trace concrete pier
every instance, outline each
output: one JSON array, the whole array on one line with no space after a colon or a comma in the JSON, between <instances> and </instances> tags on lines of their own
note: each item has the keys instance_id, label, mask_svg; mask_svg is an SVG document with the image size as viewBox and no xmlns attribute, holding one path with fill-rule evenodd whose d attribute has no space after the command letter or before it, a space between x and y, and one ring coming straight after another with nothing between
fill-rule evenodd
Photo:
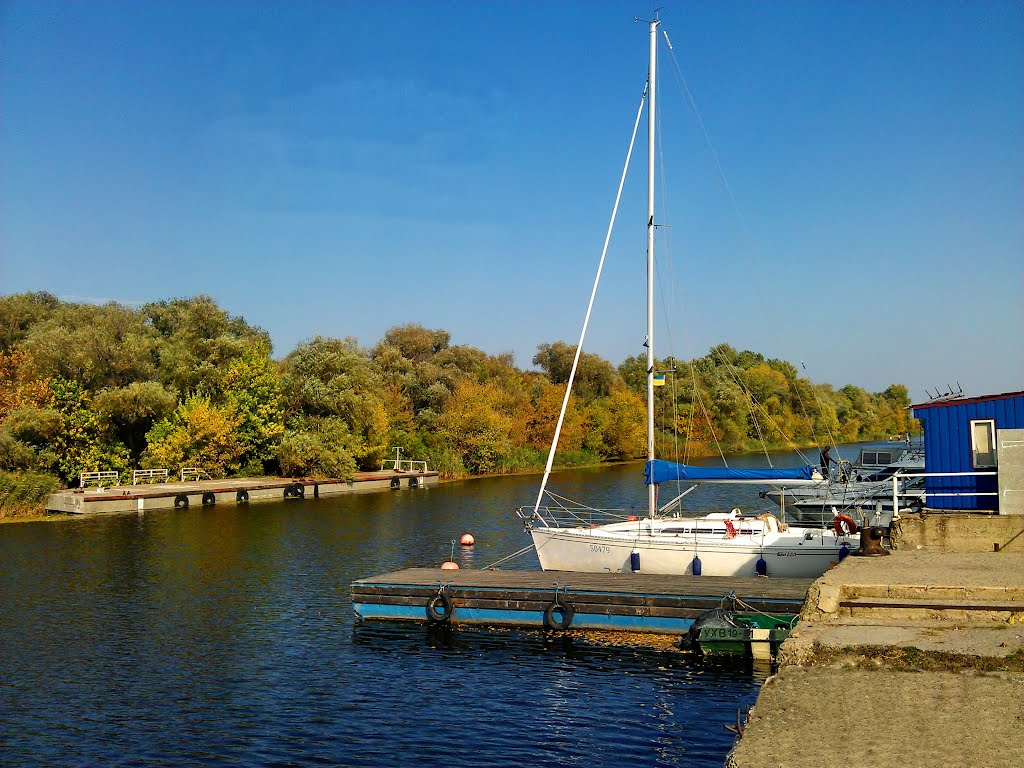
<instances>
[{"instance_id":1,"label":"concrete pier","mask_svg":"<svg viewBox=\"0 0 1024 768\"><path fill-rule=\"evenodd\" d=\"M356 492L416 489L437 485L440 475L433 471L383 471L357 473L351 480L332 478L280 478L276 477L242 478L120 486L66 490L50 495L46 505L48 511L78 514L86 514L184 508L191 506L305 499Z\"/></svg>"},{"instance_id":2,"label":"concrete pier","mask_svg":"<svg viewBox=\"0 0 1024 768\"><path fill-rule=\"evenodd\" d=\"M781 648L779 673L767 681L747 719L745 731L725 764L734 768L773 766L828 768L951 765L1018 766L1024 753L1024 555L1013 553L946 553L894 551L889 557L849 558L812 585L800 621Z\"/></svg>"}]
</instances>

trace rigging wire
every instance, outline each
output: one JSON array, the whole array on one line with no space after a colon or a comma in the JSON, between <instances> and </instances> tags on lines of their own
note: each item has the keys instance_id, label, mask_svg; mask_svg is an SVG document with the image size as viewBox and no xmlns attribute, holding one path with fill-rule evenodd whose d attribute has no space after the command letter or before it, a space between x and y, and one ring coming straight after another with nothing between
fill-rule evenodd
<instances>
[{"instance_id":1,"label":"rigging wire","mask_svg":"<svg viewBox=\"0 0 1024 768\"><path fill-rule=\"evenodd\" d=\"M670 319L678 313L682 317L685 313L685 306L677 309L675 288L677 284L672 275L673 260L672 256L671 225L669 218L667 175L664 160L663 130L658 130L658 150L660 167L661 194L660 198L663 211L664 231L662 236L664 257L664 262L670 278L667 282L672 288L670 302L665 296L665 280L659 280L659 289L662 294L662 304L666 325L670 354L675 364L677 358ZM701 395L697 382L692 344L686 344L690 350L687 363L691 373L692 393L690 400L690 421L684 446L683 459L684 464L690 460L690 436L692 432L694 408L695 402L699 404L706 422L724 466L729 467L722 445L717 436L713 421ZM679 456L677 421L673 420L673 432L675 441L674 454ZM667 34L663 28L665 40L671 53L673 49ZM684 336L688 338L689 323L683 322ZM659 104L656 117L661 128L661 108ZM676 404L675 395L672 403Z\"/></svg>"},{"instance_id":2,"label":"rigging wire","mask_svg":"<svg viewBox=\"0 0 1024 768\"><path fill-rule=\"evenodd\" d=\"M750 242L751 238L744 218L720 160L718 153L713 144L703 119L681 70L673 48L669 41L668 46L674 73L677 79L677 84L686 98L686 102L691 110L700 128L713 161L731 202L745 235ZM664 29L662 31L668 41L667 34Z\"/></svg>"},{"instance_id":3,"label":"rigging wire","mask_svg":"<svg viewBox=\"0 0 1024 768\"><path fill-rule=\"evenodd\" d=\"M617 192L589 302L566 388L565 394L549 452L542 481L534 508L535 514L539 508L551 471L564 418L581 354L608 248L612 232L617 215L622 192L645 102L647 98L649 85L645 83Z\"/></svg>"},{"instance_id":4,"label":"rigging wire","mask_svg":"<svg viewBox=\"0 0 1024 768\"><path fill-rule=\"evenodd\" d=\"M825 418L825 411L817 392L812 383L811 386L811 390L814 396L819 412L823 418L822 419L827 434L830 446L836 447L836 443L827 419ZM801 366L806 373L806 366L801 359Z\"/></svg>"}]
</instances>

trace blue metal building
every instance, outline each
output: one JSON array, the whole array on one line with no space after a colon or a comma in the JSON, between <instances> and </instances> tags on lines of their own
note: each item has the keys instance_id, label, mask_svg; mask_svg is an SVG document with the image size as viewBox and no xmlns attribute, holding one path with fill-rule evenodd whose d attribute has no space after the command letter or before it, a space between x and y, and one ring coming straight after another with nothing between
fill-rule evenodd
<instances>
[{"instance_id":1,"label":"blue metal building","mask_svg":"<svg viewBox=\"0 0 1024 768\"><path fill-rule=\"evenodd\" d=\"M942 400L911 406L913 416L922 422L924 429L925 463L927 473L950 472L998 472L998 444L997 435L999 430L1024 428L1024 391L971 398ZM926 478L927 507L935 509L999 511L998 475ZM969 494L965 495L942 495L938 494Z\"/></svg>"}]
</instances>

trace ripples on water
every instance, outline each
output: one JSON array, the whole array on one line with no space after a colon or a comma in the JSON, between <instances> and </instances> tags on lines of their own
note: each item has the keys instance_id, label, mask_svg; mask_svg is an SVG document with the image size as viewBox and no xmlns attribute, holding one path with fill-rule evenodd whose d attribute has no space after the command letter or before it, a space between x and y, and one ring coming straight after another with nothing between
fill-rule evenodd
<instances>
[{"instance_id":1,"label":"ripples on water","mask_svg":"<svg viewBox=\"0 0 1024 768\"><path fill-rule=\"evenodd\" d=\"M475 549L455 551L464 566L483 567L529 543L511 509L535 497L536 477L480 480L428 489L272 504L232 505L0 526L0 765L119 765L386 766L411 764L452 766L555 765L720 766L733 736L722 727L753 702L764 673L743 662L717 663L669 651L601 646L539 632L430 631L423 625L356 624L347 589L354 579L404 567L437 564L448 557L451 540L470 530L479 541ZM639 508L644 501L635 466L560 474L555 485L567 495ZM533 555L515 567L537 568Z\"/></svg>"}]
</instances>

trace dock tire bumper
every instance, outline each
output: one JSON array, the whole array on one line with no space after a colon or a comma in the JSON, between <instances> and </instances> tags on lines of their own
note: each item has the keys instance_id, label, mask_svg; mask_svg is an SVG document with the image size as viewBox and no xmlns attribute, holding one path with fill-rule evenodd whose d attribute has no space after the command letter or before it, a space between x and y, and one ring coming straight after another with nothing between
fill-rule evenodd
<instances>
[{"instance_id":1,"label":"dock tire bumper","mask_svg":"<svg viewBox=\"0 0 1024 768\"><path fill-rule=\"evenodd\" d=\"M442 590L432 597L426 604L426 614L429 621L433 623L444 623L450 621L454 608L451 598L446 592Z\"/></svg>"},{"instance_id":2,"label":"dock tire bumper","mask_svg":"<svg viewBox=\"0 0 1024 768\"><path fill-rule=\"evenodd\" d=\"M180 494L175 497L174 502L174 507L177 509L187 509L189 506L189 500L187 495L183 494Z\"/></svg>"},{"instance_id":3,"label":"dock tire bumper","mask_svg":"<svg viewBox=\"0 0 1024 768\"><path fill-rule=\"evenodd\" d=\"M202 506L211 506L216 504L216 495L212 492L204 492L202 498Z\"/></svg>"},{"instance_id":4,"label":"dock tire bumper","mask_svg":"<svg viewBox=\"0 0 1024 768\"><path fill-rule=\"evenodd\" d=\"M571 603L566 603L556 600L551 603L545 608L543 616L544 625L547 629L563 631L568 629L571 625L574 619L575 611ZM560 612L561 618L557 617Z\"/></svg>"},{"instance_id":5,"label":"dock tire bumper","mask_svg":"<svg viewBox=\"0 0 1024 768\"><path fill-rule=\"evenodd\" d=\"M241 489L236 492L236 503L248 503L249 499L249 495L247 490Z\"/></svg>"},{"instance_id":6,"label":"dock tire bumper","mask_svg":"<svg viewBox=\"0 0 1024 768\"><path fill-rule=\"evenodd\" d=\"M297 482L289 485L284 488L284 498L304 498L304 484Z\"/></svg>"}]
</instances>

